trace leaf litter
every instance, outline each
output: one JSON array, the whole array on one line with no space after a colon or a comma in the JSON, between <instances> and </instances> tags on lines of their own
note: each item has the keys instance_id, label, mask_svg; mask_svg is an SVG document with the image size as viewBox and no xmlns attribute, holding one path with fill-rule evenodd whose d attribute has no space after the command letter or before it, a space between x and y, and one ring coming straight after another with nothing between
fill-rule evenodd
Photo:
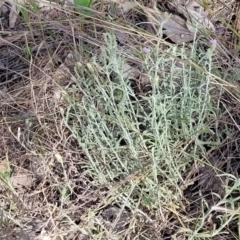
<instances>
[{"instance_id":1,"label":"leaf litter","mask_svg":"<svg viewBox=\"0 0 240 240\"><path fill-rule=\"evenodd\" d=\"M66 90L70 86L74 86L75 71L78 63L84 64L90 60L92 55L99 52L99 48L106 47L101 35L105 29L97 26L101 32L97 33L87 28L86 33L79 38L79 23L69 19L68 13L49 14L48 18L59 16L60 25L41 19L44 30L42 34L21 26L21 17L13 1L10 1L11 10L9 25L6 23L1 33L0 45L1 49L0 58L1 62L0 79L5 88L3 100L1 104L2 125L1 138L9 154L9 161L11 172L11 183L18 195L20 202L35 207L19 207L11 191L6 190L10 203L4 206L5 210L10 211L22 224L12 221L11 216L5 216L4 227L12 230L1 235L15 239L21 235L26 239L46 239L59 239L59 235L65 239L90 239L87 223L96 233L99 226L94 222L101 222L100 226L105 230L106 236L115 237L123 236L116 230L122 219L122 215L127 216L124 224L119 227L127 232L132 223L129 218L133 213L126 207L122 209L106 198L108 187L97 188L91 176L83 169L82 164L86 161L86 157L79 149L74 139L68 140L68 130L59 116L60 109L68 107L58 88ZM162 239L186 239L179 229L184 230L182 214L190 213L191 217L202 216L195 209L200 209L202 201L199 197L198 192L205 196L205 204L209 208L218 202L219 198L213 197L212 190L220 196L226 195L223 186L226 178L219 176L224 173L238 176L238 132L237 125L239 121L238 114L238 102L232 99L231 94L225 92L219 106L223 113L218 117L217 128L221 134L221 129L228 129L229 133L224 133L219 137L227 139L217 146L203 145L207 150L207 156L210 160L202 166L196 166L195 172L184 172L183 177L188 176L190 184L184 188L183 195L186 200L185 211L179 211L173 204L170 211L162 213L166 219L173 219L167 223L155 213L149 211L143 207L138 210L144 213L134 213L140 227L151 237L159 237L159 226ZM154 30L155 35L160 33L173 44L184 44L195 40L196 24L201 24L200 28L214 35L216 19L202 8L196 1L181 1L182 5L178 9L178 15L175 11L167 12L165 6L159 0L160 8L155 12L148 2L145 6L141 1L142 16L147 16L147 22ZM146 95L150 89L144 90L145 86L149 85L149 80L140 61L130 55L135 49L129 40L132 33L128 30L116 29L117 39L125 46L129 48L127 52L128 62L123 65L124 73L123 77L132 79L133 87ZM147 37L143 34L134 37L136 42L140 43L140 49L151 49L152 43L146 41ZM76 56L70 46L76 46L76 41L82 42L88 50ZM225 228L233 233L231 237L223 233L223 239L233 239L237 232L237 222L233 221L231 226L226 225ZM135 7L140 5L124 1L122 11L125 16L131 11L135 12ZM213 216L211 219L213 226L205 224L201 229L212 229L220 224L216 212L212 212ZM2 150L1 172L6 173L8 169L5 156L6 152ZM210 133L201 135L202 141L215 140ZM61 164L54 161L56 152L60 152L63 160ZM74 33L65 27L64 21L71 23L74 29ZM26 119L32 121L29 131L23 131L27 128ZM233 199L238 193L237 188L232 190L231 195ZM28 117L22 114L30 110L34 114ZM209 121L210 128L214 129L216 123ZM172 7L178 7L178 1L172 1ZM234 118L235 126L229 119L229 114ZM34 227L36 221L40 223L38 229ZM155 224L160 221L158 226L151 224L152 218ZM144 50L144 56L152 53ZM220 63L222 67L226 64L220 59ZM205 34L201 31L200 35L205 39ZM158 34L152 41L160 39ZM80 102L82 95L79 91L78 95ZM120 12L116 14L116 19L121 16ZM223 110L226 105L229 112ZM102 239L97 234L95 239ZM117 181L122 182L121 175ZM134 237L130 232L128 238ZM88 44L93 40L95 44ZM10 125L12 132L8 131ZM224 35L218 38L224 39ZM29 153L33 155L31 160Z\"/></svg>"}]
</instances>

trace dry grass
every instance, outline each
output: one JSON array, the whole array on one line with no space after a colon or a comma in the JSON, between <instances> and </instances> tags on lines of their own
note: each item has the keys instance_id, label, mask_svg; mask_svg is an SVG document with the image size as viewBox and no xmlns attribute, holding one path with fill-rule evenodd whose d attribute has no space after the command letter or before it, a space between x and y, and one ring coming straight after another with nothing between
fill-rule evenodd
<instances>
[{"instance_id":1,"label":"dry grass","mask_svg":"<svg viewBox=\"0 0 240 240\"><path fill-rule=\"evenodd\" d=\"M0 152L0 170L1 184L0 189L1 211L0 234L3 239L224 239L239 239L238 219L239 189L239 86L238 79L239 55L230 56L232 44L223 42L224 36L219 37L220 45L209 60L206 56L206 49L210 47L207 39L188 44L184 47L172 44L146 31L146 25L134 26L147 20L140 10L124 14L113 4L94 3L93 7L100 12L87 17L63 10L53 10L42 15L29 12L28 21L20 16L15 30L10 30L4 20L0 49L0 59L6 68L0 68L0 141L2 145ZM213 10L213 17L228 13L227 3L218 4L218 8ZM121 44L116 43L114 34L124 38ZM151 7L151 1L138 1L144 6ZM152 52L144 53L142 47L148 47ZM159 7L169 9L167 5L159 2ZM126 73L130 70L131 82Z\"/></svg>"}]
</instances>

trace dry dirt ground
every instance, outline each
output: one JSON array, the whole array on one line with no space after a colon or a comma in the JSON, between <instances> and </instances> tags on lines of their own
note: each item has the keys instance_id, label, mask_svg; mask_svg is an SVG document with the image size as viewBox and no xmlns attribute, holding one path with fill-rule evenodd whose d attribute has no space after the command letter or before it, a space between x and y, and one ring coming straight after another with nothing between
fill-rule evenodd
<instances>
[{"instance_id":1,"label":"dry dirt ground","mask_svg":"<svg viewBox=\"0 0 240 240\"><path fill-rule=\"evenodd\" d=\"M141 13L132 12L123 17L115 16L114 8L96 4L94 5L102 15L87 18L80 24L78 14L56 10L52 10L38 15L28 12L28 23L24 19L23 12L19 15L14 30L8 27L8 12L1 18L0 41L0 155L0 171L1 175L0 198L0 239L112 239L108 234L98 238L90 237L83 229L93 229L92 233L100 231L92 226L89 220L92 208L95 212L101 212L101 219L109 230L119 210L117 206L107 206L105 200L108 193L108 186L98 187L83 167L87 159L75 140L71 137L62 117L60 110L67 107L60 89L66 89L73 84L72 79L76 62L87 63L93 54L98 54L101 48L105 47L102 36L103 32L111 30L112 24L98 24L98 19L104 20L108 11L111 11L112 18L122 26L130 29L137 23L141 23L144 28L145 15ZM155 223L148 222L145 218L138 228L147 233L148 239L184 239L184 233L179 234L177 238L173 238L180 226L185 226L182 222L188 219L196 218L207 208L214 205L218 198L213 192L225 197L225 176L219 177L219 173L230 174L238 178L240 169L239 154L239 142L240 106L235 94L239 89L236 81L231 89L223 94L219 106L221 114L218 120L218 129L226 129L222 133L227 139L217 146L205 146L209 158L208 164L198 169L194 165L183 173L182 178L190 185L184 189L183 194L185 205L183 210L176 213L174 209L164 213L151 213ZM143 239L135 232L131 232L128 223L129 214L123 211L115 227L115 231L129 231L129 236L120 239ZM222 239L238 239L239 229L239 223L236 219L223 229ZM238 20L237 1L235 5L229 5L225 10L231 17L229 24L235 24ZM215 229L221 225L221 219L211 215L210 221L203 228ZM227 36L222 35L222 41L227 41L224 45L230 52L234 39L229 31ZM164 8L168 11L177 12L167 1L159 1L159 7ZM133 37L125 45L144 40L140 36L137 40ZM229 63L222 61L220 65L220 71L224 71ZM231 198L239 197L239 188L231 193ZM152 1L141 1L146 6L151 7ZM140 91L144 91L136 82L132 85ZM81 56L81 47L90 49ZM199 197L200 192L205 198L205 205ZM211 142L211 137L206 134L205 139ZM216 122L209 122L209 126L215 126ZM163 214L169 220L164 223ZM144 206L141 211L147 212ZM221 239L219 236L211 239ZM231 138L227 137L231 132ZM240 64L235 62L229 64ZM223 234L228 231L228 235ZM129 39L131 34L129 30Z\"/></svg>"}]
</instances>

